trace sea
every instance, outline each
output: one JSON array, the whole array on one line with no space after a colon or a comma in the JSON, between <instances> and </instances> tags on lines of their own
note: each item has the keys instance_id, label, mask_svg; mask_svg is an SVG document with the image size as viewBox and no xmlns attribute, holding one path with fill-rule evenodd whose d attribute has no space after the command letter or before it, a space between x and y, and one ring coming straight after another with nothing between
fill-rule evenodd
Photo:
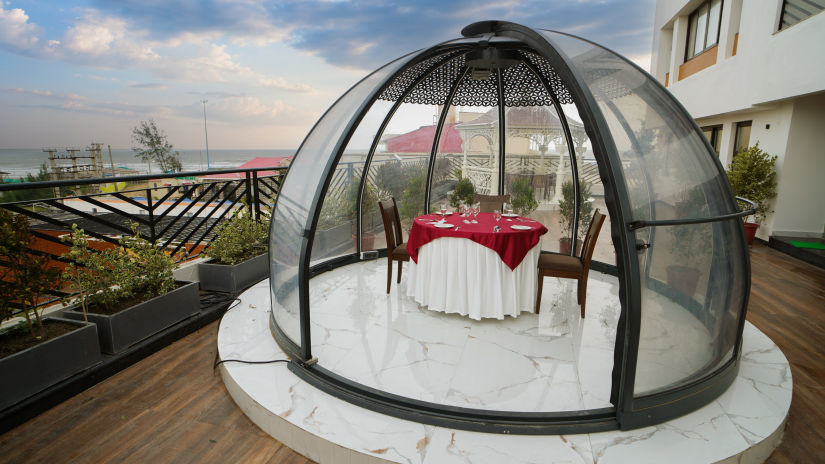
<instances>
[{"instance_id":1,"label":"sea","mask_svg":"<svg viewBox=\"0 0 825 464\"><path fill-rule=\"evenodd\" d=\"M35 175L39 172L41 165L49 163L49 155L41 149L0 149L0 171L7 173L5 177L9 179L25 178L27 174ZM234 168L256 157L280 157L293 155L296 149L210 149L208 155L208 168L213 169L225 169ZM143 173L147 173L147 164L139 159L131 149L111 148L111 164L108 150L105 145L102 150L104 168L109 168L113 163L115 168L124 167ZM207 155L205 150L179 150L184 171L207 170ZM153 173L160 173L159 167L153 164L151 168ZM88 156L89 152L82 148L78 155ZM67 165L72 163L68 160L60 160L59 165ZM58 148L58 155L66 155L65 149ZM79 164L89 161L80 159Z\"/></svg>"}]
</instances>

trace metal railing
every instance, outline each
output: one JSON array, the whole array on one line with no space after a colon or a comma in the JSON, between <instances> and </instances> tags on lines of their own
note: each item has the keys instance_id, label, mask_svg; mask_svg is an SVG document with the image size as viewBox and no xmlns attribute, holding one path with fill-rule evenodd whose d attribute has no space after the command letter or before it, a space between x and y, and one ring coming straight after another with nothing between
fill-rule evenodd
<instances>
[{"instance_id":1,"label":"metal railing","mask_svg":"<svg viewBox=\"0 0 825 464\"><path fill-rule=\"evenodd\" d=\"M179 262L199 257L214 236L216 228L242 208L248 208L254 219L262 218L265 210L271 208L278 193L286 167L186 172L160 175L156 174L115 177L6 184L0 184L0 195L6 192L19 191L37 192L39 198L7 202L0 196L0 208L28 217L30 230L36 240L29 250L32 255L47 256L53 261L66 262L60 255L67 250L67 244L60 239L71 232L73 224L83 229L86 235L98 240L116 245L122 237L132 235L134 223L141 236L167 251ZM59 289L49 293L56 298L42 298L42 304L48 304L68 295ZM0 258L0 267L6 264Z\"/></svg>"}]
</instances>

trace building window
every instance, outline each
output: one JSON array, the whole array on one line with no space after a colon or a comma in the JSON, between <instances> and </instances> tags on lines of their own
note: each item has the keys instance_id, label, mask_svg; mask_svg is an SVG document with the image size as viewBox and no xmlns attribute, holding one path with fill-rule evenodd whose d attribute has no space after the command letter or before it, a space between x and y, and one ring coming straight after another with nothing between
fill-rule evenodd
<instances>
[{"instance_id":1,"label":"building window","mask_svg":"<svg viewBox=\"0 0 825 464\"><path fill-rule=\"evenodd\" d=\"M779 29L781 30L791 26L825 9L825 0L783 0Z\"/></svg>"},{"instance_id":2,"label":"building window","mask_svg":"<svg viewBox=\"0 0 825 464\"><path fill-rule=\"evenodd\" d=\"M710 143L717 155L718 156L720 152L721 137L722 129L722 125L715 125L713 126L706 126L701 128L704 134Z\"/></svg>"},{"instance_id":3,"label":"building window","mask_svg":"<svg viewBox=\"0 0 825 464\"><path fill-rule=\"evenodd\" d=\"M750 135L751 131L752 121L743 121L736 123L736 128L734 146L733 154L734 156L741 151L749 147L749 143Z\"/></svg>"},{"instance_id":4,"label":"building window","mask_svg":"<svg viewBox=\"0 0 825 464\"><path fill-rule=\"evenodd\" d=\"M719 31L721 22L722 0L709 0L704 2L689 16L688 37L685 55L685 61L686 61L700 54L718 43Z\"/></svg>"}]
</instances>

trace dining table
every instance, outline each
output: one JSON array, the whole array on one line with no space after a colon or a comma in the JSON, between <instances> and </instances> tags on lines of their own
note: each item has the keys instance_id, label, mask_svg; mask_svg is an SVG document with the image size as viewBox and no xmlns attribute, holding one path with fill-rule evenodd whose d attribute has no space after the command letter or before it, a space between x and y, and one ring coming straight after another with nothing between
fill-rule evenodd
<instances>
[{"instance_id":1,"label":"dining table","mask_svg":"<svg viewBox=\"0 0 825 464\"><path fill-rule=\"evenodd\" d=\"M538 273L537 264L541 252L540 239L549 230L538 221L516 215L504 215L497 221L495 213L480 213L476 216L465 217L457 213L434 213L415 218L406 244L410 257L406 294L428 310L459 314L477 320L488 318L502 319L506 316L516 317L522 312L535 312Z\"/></svg>"}]
</instances>

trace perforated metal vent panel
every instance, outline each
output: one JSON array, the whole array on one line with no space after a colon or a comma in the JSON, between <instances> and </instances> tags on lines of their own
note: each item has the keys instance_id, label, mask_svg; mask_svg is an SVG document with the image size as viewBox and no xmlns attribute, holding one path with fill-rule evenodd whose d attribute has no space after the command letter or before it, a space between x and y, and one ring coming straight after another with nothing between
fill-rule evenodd
<instances>
[{"instance_id":1,"label":"perforated metal vent panel","mask_svg":"<svg viewBox=\"0 0 825 464\"><path fill-rule=\"evenodd\" d=\"M460 76L465 65L464 51L452 51L428 59L401 72L382 93L379 98L383 100L394 101L402 97L409 87L423 75L429 73L404 99L404 103L443 105L453 85ZM553 106L553 100L546 87L525 63L505 69L503 76L505 106L510 107L539 106ZM475 80L468 74L458 87L452 105L491 107L499 104L496 74L492 72L489 79ZM561 79L545 59L532 52L521 50L522 56L541 72L549 84L561 104L572 103L572 99Z\"/></svg>"}]
</instances>

